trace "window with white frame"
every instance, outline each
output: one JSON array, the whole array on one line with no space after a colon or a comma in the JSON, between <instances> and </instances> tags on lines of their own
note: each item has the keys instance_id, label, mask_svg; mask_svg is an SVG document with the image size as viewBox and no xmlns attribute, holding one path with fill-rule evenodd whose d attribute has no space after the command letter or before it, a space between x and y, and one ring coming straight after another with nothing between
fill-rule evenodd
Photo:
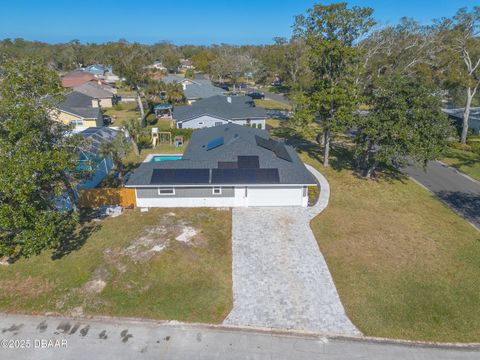
<instances>
[{"instance_id":1,"label":"window with white frame","mask_svg":"<svg viewBox=\"0 0 480 360\"><path fill-rule=\"evenodd\" d=\"M83 119L74 119L76 120L71 120L70 123L71 125L76 126L83 126L84 122L83 123Z\"/></svg>"},{"instance_id":2,"label":"window with white frame","mask_svg":"<svg viewBox=\"0 0 480 360\"><path fill-rule=\"evenodd\" d=\"M212 192L213 195L221 195L222 193L222 188L220 187L213 187Z\"/></svg>"},{"instance_id":3,"label":"window with white frame","mask_svg":"<svg viewBox=\"0 0 480 360\"><path fill-rule=\"evenodd\" d=\"M158 188L158 194L162 196L175 195L175 188L171 187L166 187L164 188Z\"/></svg>"}]
</instances>

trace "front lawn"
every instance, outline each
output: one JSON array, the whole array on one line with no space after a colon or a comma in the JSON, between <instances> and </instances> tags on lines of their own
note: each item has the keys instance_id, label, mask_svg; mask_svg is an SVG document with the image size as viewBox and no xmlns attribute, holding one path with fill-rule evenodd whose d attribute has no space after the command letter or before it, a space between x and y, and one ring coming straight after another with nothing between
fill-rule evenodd
<instances>
[{"instance_id":1,"label":"front lawn","mask_svg":"<svg viewBox=\"0 0 480 360\"><path fill-rule=\"evenodd\" d=\"M468 175L475 179L480 181L480 154L476 154L472 152L457 149L449 148L446 155L441 161L451 166Z\"/></svg>"},{"instance_id":2,"label":"front lawn","mask_svg":"<svg viewBox=\"0 0 480 360\"><path fill-rule=\"evenodd\" d=\"M291 110L291 106L284 104L280 102L268 99L256 99L258 100L254 100L257 107L261 107L266 109L275 110L287 110L287 111Z\"/></svg>"},{"instance_id":3,"label":"front lawn","mask_svg":"<svg viewBox=\"0 0 480 360\"><path fill-rule=\"evenodd\" d=\"M20 260L9 266L0 266L0 311L39 314L51 312L67 315L90 314L139 317L197 322L220 323L232 307L231 274L231 211L201 208L197 209L151 209L147 213L136 210L127 211L118 217L85 224L86 240L84 245L59 259L53 261L50 254L45 254L25 260Z\"/></svg>"},{"instance_id":4,"label":"front lawn","mask_svg":"<svg viewBox=\"0 0 480 360\"><path fill-rule=\"evenodd\" d=\"M311 224L321 250L325 257L345 308L352 321L365 335L396 338L452 342L480 342L480 233L428 192L407 178L387 178L376 180L365 180L355 177L343 161L333 159L331 168L324 169L314 155L303 153L302 157L326 175L331 187L331 198L328 208L313 220ZM339 159L349 157L348 151L333 150Z\"/></svg>"}]
</instances>

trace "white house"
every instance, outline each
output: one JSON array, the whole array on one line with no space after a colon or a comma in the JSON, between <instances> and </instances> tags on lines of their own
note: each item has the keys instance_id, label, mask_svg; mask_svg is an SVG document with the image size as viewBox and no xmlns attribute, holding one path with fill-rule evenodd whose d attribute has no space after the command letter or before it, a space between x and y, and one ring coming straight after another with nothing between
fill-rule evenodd
<instances>
[{"instance_id":1,"label":"white house","mask_svg":"<svg viewBox=\"0 0 480 360\"><path fill-rule=\"evenodd\" d=\"M181 106L174 109L173 115L177 128L183 128L198 129L202 128L222 125L231 123L248 126L260 129L266 129L266 123L267 113L265 109L256 107L254 102L249 96L226 96L218 95L197 101L189 106Z\"/></svg>"},{"instance_id":2,"label":"white house","mask_svg":"<svg viewBox=\"0 0 480 360\"><path fill-rule=\"evenodd\" d=\"M126 187L135 189L137 206L142 207L237 207L260 206L308 206L308 186L317 185L314 177L306 168L292 147L281 142L271 139L266 131L233 124L228 124L195 131L181 160L156 161L154 156L152 161L143 163L136 169L127 182Z\"/></svg>"}]
</instances>

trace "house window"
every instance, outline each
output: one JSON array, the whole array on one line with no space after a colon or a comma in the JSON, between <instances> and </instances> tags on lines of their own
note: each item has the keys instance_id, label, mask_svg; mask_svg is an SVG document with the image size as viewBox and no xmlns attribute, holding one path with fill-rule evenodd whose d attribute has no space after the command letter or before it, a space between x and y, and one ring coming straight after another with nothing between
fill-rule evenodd
<instances>
[{"instance_id":1,"label":"house window","mask_svg":"<svg viewBox=\"0 0 480 360\"><path fill-rule=\"evenodd\" d=\"M181 122L180 122L178 123L177 124L177 128L182 129L182 125L183 126Z\"/></svg>"},{"instance_id":2,"label":"house window","mask_svg":"<svg viewBox=\"0 0 480 360\"><path fill-rule=\"evenodd\" d=\"M175 195L175 188L171 187L169 188L158 188L158 194L162 196L173 195Z\"/></svg>"},{"instance_id":3,"label":"house window","mask_svg":"<svg viewBox=\"0 0 480 360\"><path fill-rule=\"evenodd\" d=\"M215 122L215 126L221 126L222 124L222 122Z\"/></svg>"},{"instance_id":4,"label":"house window","mask_svg":"<svg viewBox=\"0 0 480 360\"><path fill-rule=\"evenodd\" d=\"M221 195L222 193L222 188L220 187L213 187L212 192L213 195Z\"/></svg>"},{"instance_id":5,"label":"house window","mask_svg":"<svg viewBox=\"0 0 480 360\"><path fill-rule=\"evenodd\" d=\"M78 120L73 120L69 123L72 125L75 126L83 126L83 124L84 124L82 119Z\"/></svg>"}]
</instances>

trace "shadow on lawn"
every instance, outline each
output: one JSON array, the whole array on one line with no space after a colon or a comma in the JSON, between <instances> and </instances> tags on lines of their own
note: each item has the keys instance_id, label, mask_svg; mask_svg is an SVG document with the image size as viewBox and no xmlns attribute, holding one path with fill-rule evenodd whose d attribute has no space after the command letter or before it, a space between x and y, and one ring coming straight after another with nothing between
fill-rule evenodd
<instances>
[{"instance_id":1,"label":"shadow on lawn","mask_svg":"<svg viewBox=\"0 0 480 360\"><path fill-rule=\"evenodd\" d=\"M60 259L69 254L80 249L86 242L90 236L101 228L101 224L93 222L96 217L96 212L89 210L88 211L82 210L80 217L80 229L75 233L65 237L54 250L52 254L52 259L56 260Z\"/></svg>"}]
</instances>

